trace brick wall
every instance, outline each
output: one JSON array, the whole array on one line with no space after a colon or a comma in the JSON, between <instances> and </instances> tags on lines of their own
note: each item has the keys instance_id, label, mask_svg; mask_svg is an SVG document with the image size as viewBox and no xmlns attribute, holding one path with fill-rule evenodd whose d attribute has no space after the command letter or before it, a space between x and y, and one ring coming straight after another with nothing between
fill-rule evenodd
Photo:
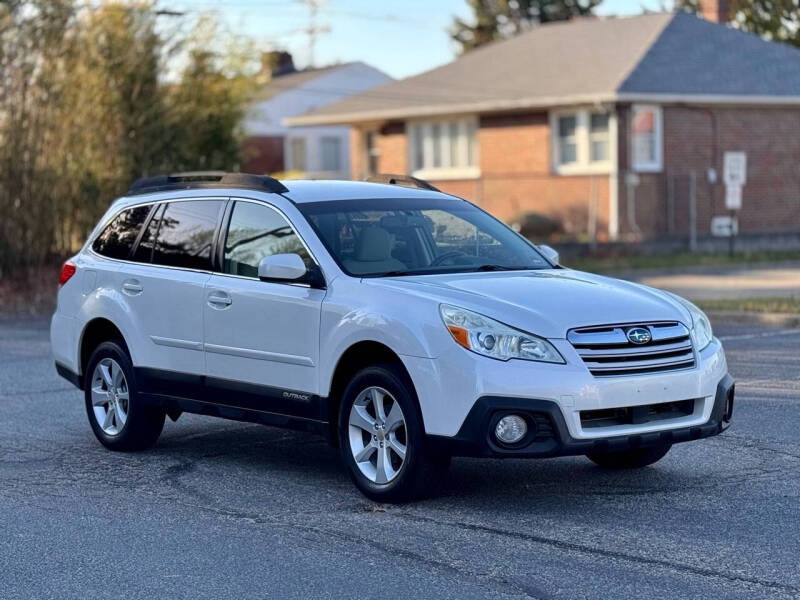
<instances>
[{"instance_id":1,"label":"brick wall","mask_svg":"<svg viewBox=\"0 0 800 600\"><path fill-rule=\"evenodd\" d=\"M366 146L366 134L369 130L377 132L376 141L379 154L378 161L378 172L392 174L408 174L408 149L404 123L398 122L393 122L376 127L351 127L350 140L350 153L351 179L362 180L367 174L365 150Z\"/></svg>"},{"instance_id":2,"label":"brick wall","mask_svg":"<svg viewBox=\"0 0 800 600\"><path fill-rule=\"evenodd\" d=\"M241 146L242 160L242 171L259 174L264 173L276 173L284 170L284 138L280 136L253 136L244 139Z\"/></svg>"},{"instance_id":3,"label":"brick wall","mask_svg":"<svg viewBox=\"0 0 800 600\"><path fill-rule=\"evenodd\" d=\"M740 232L748 233L799 231L800 225L800 109L788 108L664 106L663 111L664 133L664 170L657 174L641 174L641 184L634 190L636 222L645 237L672 233L684 235L689 231L689 172L696 171L697 230L700 235L709 234L711 217L728 214L724 204L724 185L722 181L723 151L746 151L748 160L747 183L743 189L743 207L739 215ZM622 171L627 163L627 135L630 112L628 107L618 107L620 138L620 163ZM620 215L621 231L631 233L627 209L628 189L620 184ZM707 173L710 167L715 168L719 177L716 184L708 182ZM671 212L668 191L670 184L673 189L673 208Z\"/></svg>"},{"instance_id":4,"label":"brick wall","mask_svg":"<svg viewBox=\"0 0 800 600\"><path fill-rule=\"evenodd\" d=\"M349 150L350 158L350 177L354 180L359 180L363 179L366 173L366 168L365 164L366 158L364 154L365 143L364 132L360 127L352 126L350 129Z\"/></svg>"},{"instance_id":5,"label":"brick wall","mask_svg":"<svg viewBox=\"0 0 800 600\"><path fill-rule=\"evenodd\" d=\"M377 145L379 153L379 172L385 173L400 174L408 173L408 147L405 130L405 125L402 123L391 123L381 127L377 140Z\"/></svg>"},{"instance_id":6,"label":"brick wall","mask_svg":"<svg viewBox=\"0 0 800 600\"><path fill-rule=\"evenodd\" d=\"M588 230L589 209L593 196L597 204L598 233L601 238L607 237L609 194L608 176L558 176L550 171L550 151L549 126L547 113L482 116L478 130L478 152L481 178L476 180L430 180L443 191L463 197L480 205L499 218L509 221L526 212L535 212L555 217L561 220L567 232L577 235L584 234ZM408 155L404 124L398 122L382 126L378 137L379 159L379 171L386 173L406 173L408 168ZM353 178L363 176L363 141L364 131L354 128L351 140L351 162Z\"/></svg>"}]
</instances>

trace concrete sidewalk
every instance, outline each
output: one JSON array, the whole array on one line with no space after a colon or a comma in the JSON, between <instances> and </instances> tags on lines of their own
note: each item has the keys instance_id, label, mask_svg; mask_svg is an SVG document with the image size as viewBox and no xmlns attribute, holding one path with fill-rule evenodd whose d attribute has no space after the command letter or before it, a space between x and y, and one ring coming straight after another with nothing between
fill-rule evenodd
<instances>
[{"instance_id":1,"label":"concrete sidewalk","mask_svg":"<svg viewBox=\"0 0 800 600\"><path fill-rule=\"evenodd\" d=\"M737 265L686 267L678 269L650 270L630 270L613 273L612 276L637 282L654 287L667 290L693 300L709 300L739 298L770 297L800 297L800 262L766 263L759 265Z\"/></svg>"}]
</instances>

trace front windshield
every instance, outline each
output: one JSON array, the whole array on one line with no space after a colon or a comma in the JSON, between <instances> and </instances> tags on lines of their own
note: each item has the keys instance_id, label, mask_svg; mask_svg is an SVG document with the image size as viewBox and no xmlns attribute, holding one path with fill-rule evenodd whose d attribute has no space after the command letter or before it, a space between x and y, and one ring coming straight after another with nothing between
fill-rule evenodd
<instances>
[{"instance_id":1,"label":"front windshield","mask_svg":"<svg viewBox=\"0 0 800 600\"><path fill-rule=\"evenodd\" d=\"M303 212L339 265L350 275L367 277L503 270L520 270L553 268L533 246L495 218L465 201L456 198L404 199L393 199L329 201L299 204L298 208Z\"/></svg>"}]
</instances>

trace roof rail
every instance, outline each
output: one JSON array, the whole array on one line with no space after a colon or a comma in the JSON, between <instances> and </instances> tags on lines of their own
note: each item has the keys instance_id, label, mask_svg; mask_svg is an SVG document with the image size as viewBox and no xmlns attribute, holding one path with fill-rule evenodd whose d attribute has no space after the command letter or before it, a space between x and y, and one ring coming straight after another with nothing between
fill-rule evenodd
<instances>
[{"instance_id":1,"label":"roof rail","mask_svg":"<svg viewBox=\"0 0 800 600\"><path fill-rule=\"evenodd\" d=\"M172 190L214 188L242 188L274 193L281 193L289 191L280 181L266 175L259 175L244 173L232 173L221 171L198 171L156 175L137 179L129 188L127 195L137 195Z\"/></svg>"},{"instance_id":2,"label":"roof rail","mask_svg":"<svg viewBox=\"0 0 800 600\"><path fill-rule=\"evenodd\" d=\"M440 190L425 180L408 175L384 174L376 174L366 178L365 181L375 183L380 183L398 185L407 187L411 187L433 191L440 191Z\"/></svg>"}]
</instances>

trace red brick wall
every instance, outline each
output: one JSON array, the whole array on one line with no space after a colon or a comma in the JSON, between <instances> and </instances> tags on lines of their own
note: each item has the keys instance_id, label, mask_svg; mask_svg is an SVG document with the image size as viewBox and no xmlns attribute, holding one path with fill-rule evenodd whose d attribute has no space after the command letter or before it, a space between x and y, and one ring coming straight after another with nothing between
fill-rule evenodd
<instances>
[{"instance_id":1,"label":"red brick wall","mask_svg":"<svg viewBox=\"0 0 800 600\"><path fill-rule=\"evenodd\" d=\"M499 218L509 221L526 212L536 212L560 219L568 233L583 235L588 229L589 206L593 195L597 198L598 231L601 237L607 236L609 193L608 176L561 176L553 174L550 169L550 146L548 117L546 113L486 116L481 117L478 132L478 152L481 178L477 180L432 180L432 183L444 191L463 197L479 204ZM386 173L408 173L408 152L404 124L397 122L382 126L378 140L379 157L379 171ZM363 176L363 132L355 129L351 139L351 161L353 178Z\"/></svg>"},{"instance_id":2,"label":"red brick wall","mask_svg":"<svg viewBox=\"0 0 800 600\"><path fill-rule=\"evenodd\" d=\"M405 125L402 123L391 123L384 126L380 129L377 142L379 154L379 172L383 173L398 174L403 174L408 173L408 148L405 130Z\"/></svg>"},{"instance_id":3,"label":"red brick wall","mask_svg":"<svg viewBox=\"0 0 800 600\"><path fill-rule=\"evenodd\" d=\"M641 174L641 184L635 189L636 221L645 237L669 233L668 179L674 183L674 233L686 235L689 223L689 172L696 171L697 229L699 235L709 235L711 216L728 214L724 204L724 186L722 182L723 156L724 151L746 151L748 160L747 183L743 189L743 208L739 215L740 232L746 233L800 231L800 109L758 107L693 107L665 106L663 110L664 138L664 170L657 174ZM626 168L629 107L619 107L621 171ZM620 224L623 232L631 232L627 216L627 190L621 181L620 190ZM715 168L719 177L716 184L709 183L707 177L709 167Z\"/></svg>"},{"instance_id":4,"label":"red brick wall","mask_svg":"<svg viewBox=\"0 0 800 600\"><path fill-rule=\"evenodd\" d=\"M366 132L371 130L377 133L376 141L379 154L378 161L378 172L390 174L404 174L408 173L407 144L404 124L399 122L393 122L376 128L371 126L367 127L352 126L350 136L350 151L351 179L360 180L366 176L366 158L365 153L366 145Z\"/></svg>"},{"instance_id":5,"label":"red brick wall","mask_svg":"<svg viewBox=\"0 0 800 600\"><path fill-rule=\"evenodd\" d=\"M284 171L284 138L280 136L254 136L246 138L243 142L241 150L242 156L242 171L252 173L272 173Z\"/></svg>"},{"instance_id":6,"label":"red brick wall","mask_svg":"<svg viewBox=\"0 0 800 600\"><path fill-rule=\"evenodd\" d=\"M364 132L359 128L355 126L350 128L349 144L350 162L350 177L354 180L359 180L363 179L366 173L365 161L366 159L364 152L365 147Z\"/></svg>"}]
</instances>

